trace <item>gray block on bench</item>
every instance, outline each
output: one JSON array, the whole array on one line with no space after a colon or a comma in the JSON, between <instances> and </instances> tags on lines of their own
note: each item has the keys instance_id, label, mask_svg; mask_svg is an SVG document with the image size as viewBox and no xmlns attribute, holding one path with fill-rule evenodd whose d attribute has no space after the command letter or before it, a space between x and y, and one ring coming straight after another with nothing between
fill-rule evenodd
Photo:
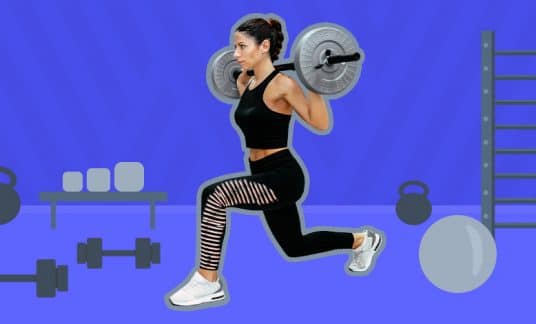
<instances>
[{"instance_id":1,"label":"gray block on bench","mask_svg":"<svg viewBox=\"0 0 536 324\"><path fill-rule=\"evenodd\" d=\"M91 168L87 170L87 190L91 192L106 192L110 190L110 170L106 168Z\"/></svg>"},{"instance_id":2,"label":"gray block on bench","mask_svg":"<svg viewBox=\"0 0 536 324\"><path fill-rule=\"evenodd\" d=\"M68 171L63 173L62 182L62 186L64 191L67 192L81 192L83 188L83 175L81 172L73 171Z\"/></svg>"},{"instance_id":3,"label":"gray block on bench","mask_svg":"<svg viewBox=\"0 0 536 324\"><path fill-rule=\"evenodd\" d=\"M143 190L144 184L144 169L143 165L139 162L120 162L115 165L114 172L114 185L116 190L122 192L139 192Z\"/></svg>"}]
</instances>

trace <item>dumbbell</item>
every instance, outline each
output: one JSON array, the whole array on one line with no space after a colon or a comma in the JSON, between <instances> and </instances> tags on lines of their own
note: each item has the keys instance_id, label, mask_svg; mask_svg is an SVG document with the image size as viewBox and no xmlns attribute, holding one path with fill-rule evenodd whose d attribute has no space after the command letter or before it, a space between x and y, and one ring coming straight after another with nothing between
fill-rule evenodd
<instances>
[{"instance_id":1,"label":"dumbbell","mask_svg":"<svg viewBox=\"0 0 536 324\"><path fill-rule=\"evenodd\" d=\"M294 62L274 65L275 69L280 71L289 70L295 70L300 81L310 90L324 95L341 96L352 88L359 79L364 58L364 54L352 34L341 26L328 23L314 25L303 31L298 37L292 48ZM212 93L221 101L230 102L239 98L239 93L236 84L236 80L242 71L240 66L236 61L233 55L234 51L232 48L224 48L212 56L207 67L207 82ZM254 71L247 71L248 75L252 76Z\"/></svg>"},{"instance_id":2,"label":"dumbbell","mask_svg":"<svg viewBox=\"0 0 536 324\"><path fill-rule=\"evenodd\" d=\"M51 259L44 259L42 260L37 260L36 271L36 275L14 275L6 274L0 275L0 282L35 282L36 284L37 297L56 297L56 290L64 292L68 290L68 267L64 265L56 267L56 261Z\"/></svg>"},{"instance_id":3,"label":"dumbbell","mask_svg":"<svg viewBox=\"0 0 536 324\"><path fill-rule=\"evenodd\" d=\"M94 269L102 268L102 262L103 256L134 256L135 258L136 268L150 268L151 264L160 264L160 243L151 243L150 239L146 238L138 238L135 242L135 250L103 250L102 245L102 239L98 238L89 238L86 243L78 243L77 250L77 260L78 264L83 264L87 263L87 267Z\"/></svg>"}]
</instances>

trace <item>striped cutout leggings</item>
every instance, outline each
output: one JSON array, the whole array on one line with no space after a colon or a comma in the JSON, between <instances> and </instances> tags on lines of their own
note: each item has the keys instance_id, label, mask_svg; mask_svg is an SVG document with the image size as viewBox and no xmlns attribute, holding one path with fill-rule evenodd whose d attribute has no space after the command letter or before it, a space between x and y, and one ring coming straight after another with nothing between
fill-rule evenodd
<instances>
[{"instance_id":1,"label":"striped cutout leggings","mask_svg":"<svg viewBox=\"0 0 536 324\"><path fill-rule=\"evenodd\" d=\"M354 239L351 233L327 231L319 231L303 234L296 202L302 195L304 190L304 175L302 169L289 150L282 150L256 161L249 161L251 175L224 179L205 186L201 192L200 253L199 267L208 270L217 270L220 264L222 246L226 228L227 208L231 207L248 210L262 210L268 226L274 237L284 252L289 257L299 257L339 249L351 249Z\"/></svg>"}]
</instances>

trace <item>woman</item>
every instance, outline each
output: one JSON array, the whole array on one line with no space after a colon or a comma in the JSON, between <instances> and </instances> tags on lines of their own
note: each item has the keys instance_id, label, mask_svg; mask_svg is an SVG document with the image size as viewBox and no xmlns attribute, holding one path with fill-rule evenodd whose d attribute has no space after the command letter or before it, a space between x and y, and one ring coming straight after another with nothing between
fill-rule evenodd
<instances>
[{"instance_id":1,"label":"woman","mask_svg":"<svg viewBox=\"0 0 536 324\"><path fill-rule=\"evenodd\" d=\"M251 175L224 179L203 187L201 198L201 207L199 267L185 284L169 296L169 302L176 306L193 306L224 300L225 294L218 271L226 225L226 208L230 207L251 210L262 210L268 227L286 255L293 258L340 249L353 250L349 271L366 273L382 244L382 235L370 229L363 232L349 233L329 231L318 231L302 235L299 213L296 204L304 191L304 173L288 147L288 130L293 110L308 124L320 131L328 130L330 122L326 103L321 95L310 91L306 98L298 82L274 69L273 62L278 58L284 39L281 23L275 19L252 18L240 24L234 34L234 57L244 70L236 81L241 98L234 114L235 121L244 135L249 154L249 164ZM246 70L254 70L254 77L247 76Z\"/></svg>"}]
</instances>

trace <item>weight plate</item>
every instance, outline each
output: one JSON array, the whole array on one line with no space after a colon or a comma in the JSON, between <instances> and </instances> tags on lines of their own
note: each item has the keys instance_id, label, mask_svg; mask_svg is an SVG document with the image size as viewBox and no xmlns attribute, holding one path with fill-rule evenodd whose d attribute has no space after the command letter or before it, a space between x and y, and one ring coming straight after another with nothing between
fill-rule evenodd
<instances>
[{"instance_id":1,"label":"weight plate","mask_svg":"<svg viewBox=\"0 0 536 324\"><path fill-rule=\"evenodd\" d=\"M96 269L97 268L102 268L102 258L103 260L102 254L103 256L102 250L103 252L102 245L102 239L92 238L87 240L87 267L90 268Z\"/></svg>"},{"instance_id":2,"label":"weight plate","mask_svg":"<svg viewBox=\"0 0 536 324\"><path fill-rule=\"evenodd\" d=\"M232 102L239 98L239 93L233 73L237 71L241 71L241 67L234 58L233 55L234 51L229 49L223 49L214 55L210 60L208 65L207 82L210 89L214 96L225 102Z\"/></svg>"},{"instance_id":3,"label":"weight plate","mask_svg":"<svg viewBox=\"0 0 536 324\"><path fill-rule=\"evenodd\" d=\"M57 287L56 278L56 265L55 260L37 260L36 273L36 281L37 297L55 297L56 293L56 285Z\"/></svg>"},{"instance_id":4,"label":"weight plate","mask_svg":"<svg viewBox=\"0 0 536 324\"><path fill-rule=\"evenodd\" d=\"M151 263L151 246L150 239L143 238L140 238L136 239L136 245L135 256L136 268L149 268Z\"/></svg>"},{"instance_id":5,"label":"weight plate","mask_svg":"<svg viewBox=\"0 0 536 324\"><path fill-rule=\"evenodd\" d=\"M160 264L161 260L161 254L160 243L153 243L151 246L151 262L154 264Z\"/></svg>"},{"instance_id":6,"label":"weight plate","mask_svg":"<svg viewBox=\"0 0 536 324\"><path fill-rule=\"evenodd\" d=\"M57 289L60 291L64 292L68 290L68 267L64 265L60 266L58 266L56 273L56 279Z\"/></svg>"},{"instance_id":7,"label":"weight plate","mask_svg":"<svg viewBox=\"0 0 536 324\"><path fill-rule=\"evenodd\" d=\"M342 27L334 24L318 24L310 27L300 34L294 44L292 49L294 60L295 68L299 78L302 82L309 90L325 95L342 95L353 88L360 76L364 55L353 35ZM320 64L324 63L328 52L330 56L355 54L357 51L360 55L360 60L334 64L325 64L319 68L315 68Z\"/></svg>"},{"instance_id":8,"label":"weight plate","mask_svg":"<svg viewBox=\"0 0 536 324\"><path fill-rule=\"evenodd\" d=\"M87 245L84 243L78 243L77 248L77 262L78 264L82 264L86 263L87 259Z\"/></svg>"}]
</instances>

